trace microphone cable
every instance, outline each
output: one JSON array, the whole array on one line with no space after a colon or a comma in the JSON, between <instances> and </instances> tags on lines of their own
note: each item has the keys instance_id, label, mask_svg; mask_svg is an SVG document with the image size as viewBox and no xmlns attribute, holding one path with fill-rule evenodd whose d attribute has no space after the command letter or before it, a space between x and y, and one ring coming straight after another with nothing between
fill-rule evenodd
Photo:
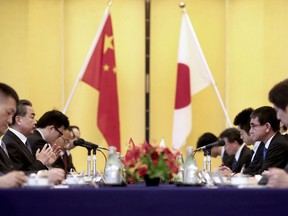
<instances>
[{"instance_id":1,"label":"microphone cable","mask_svg":"<svg viewBox=\"0 0 288 216\"><path fill-rule=\"evenodd\" d=\"M96 150L100 152L103 154L103 155L105 159L105 162L104 171L107 163L107 158L103 151L99 149Z\"/></svg>"}]
</instances>

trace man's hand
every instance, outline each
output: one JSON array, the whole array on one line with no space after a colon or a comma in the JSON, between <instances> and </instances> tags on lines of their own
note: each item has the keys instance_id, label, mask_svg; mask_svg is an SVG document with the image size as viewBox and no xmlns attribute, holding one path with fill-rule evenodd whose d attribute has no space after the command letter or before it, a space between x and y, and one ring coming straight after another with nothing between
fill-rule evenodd
<instances>
[{"instance_id":1,"label":"man's hand","mask_svg":"<svg viewBox=\"0 0 288 216\"><path fill-rule=\"evenodd\" d=\"M36 157L36 159L40 161L45 165L49 164L49 160L54 154L53 150L47 142L40 151L40 149L37 149L35 157Z\"/></svg>"},{"instance_id":2,"label":"man's hand","mask_svg":"<svg viewBox=\"0 0 288 216\"><path fill-rule=\"evenodd\" d=\"M28 181L28 177L26 176L24 172L20 171L11 171L13 172L9 172L9 173L2 176L0 176L0 188L10 188L21 187L23 183L27 182Z\"/></svg>"}]
</instances>

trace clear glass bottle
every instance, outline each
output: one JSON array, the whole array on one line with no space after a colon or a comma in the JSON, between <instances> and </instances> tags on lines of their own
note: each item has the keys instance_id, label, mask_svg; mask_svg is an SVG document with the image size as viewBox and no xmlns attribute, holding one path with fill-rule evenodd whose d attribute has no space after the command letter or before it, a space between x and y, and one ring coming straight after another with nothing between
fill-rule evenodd
<instances>
[{"instance_id":1,"label":"clear glass bottle","mask_svg":"<svg viewBox=\"0 0 288 216\"><path fill-rule=\"evenodd\" d=\"M179 166L179 168L176 179L176 182L182 183L183 182L184 168L184 163L183 158L181 153L179 153L177 157L177 161Z\"/></svg>"},{"instance_id":2,"label":"clear glass bottle","mask_svg":"<svg viewBox=\"0 0 288 216\"><path fill-rule=\"evenodd\" d=\"M121 176L120 178L121 165L117 156L116 151L116 147L112 146L110 146L109 149L109 154L106 166L104 172L104 180L105 184L121 184Z\"/></svg>"},{"instance_id":3,"label":"clear glass bottle","mask_svg":"<svg viewBox=\"0 0 288 216\"><path fill-rule=\"evenodd\" d=\"M193 153L193 148L190 146L188 146L186 150L186 158L184 164L184 174L183 183L186 184L197 184L199 183L198 176L198 167L197 167L195 159Z\"/></svg>"},{"instance_id":4,"label":"clear glass bottle","mask_svg":"<svg viewBox=\"0 0 288 216\"><path fill-rule=\"evenodd\" d=\"M122 157L120 152L115 153L117 154L117 157L120 163L120 172L121 182L125 182L126 180L125 181L126 177L126 173L124 165L122 161Z\"/></svg>"}]
</instances>

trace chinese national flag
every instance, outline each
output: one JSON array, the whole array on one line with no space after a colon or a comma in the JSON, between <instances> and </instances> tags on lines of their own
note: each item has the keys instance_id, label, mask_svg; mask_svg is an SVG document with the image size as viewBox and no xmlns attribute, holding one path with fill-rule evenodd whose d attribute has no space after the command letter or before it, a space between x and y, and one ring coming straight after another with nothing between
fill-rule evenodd
<instances>
[{"instance_id":1,"label":"chinese national flag","mask_svg":"<svg viewBox=\"0 0 288 216\"><path fill-rule=\"evenodd\" d=\"M102 24L98 31L98 40L94 41L95 48L92 50L91 55L86 68L83 75L82 80L91 86L99 91L98 111L97 120L97 124L99 129L102 133L106 140L109 146L115 146L120 152L120 135L119 112L118 105L117 82L114 42L111 17L109 12L107 12L102 20Z\"/></svg>"}]
</instances>

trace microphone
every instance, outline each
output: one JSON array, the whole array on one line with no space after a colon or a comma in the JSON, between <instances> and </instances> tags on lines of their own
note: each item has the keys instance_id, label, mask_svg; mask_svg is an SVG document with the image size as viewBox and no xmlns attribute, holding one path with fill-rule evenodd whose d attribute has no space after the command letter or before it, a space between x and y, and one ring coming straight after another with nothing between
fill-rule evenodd
<instances>
[{"instance_id":1,"label":"microphone","mask_svg":"<svg viewBox=\"0 0 288 216\"><path fill-rule=\"evenodd\" d=\"M79 146L84 147L88 149L92 149L94 150L99 149L108 150L107 148L99 146L100 145L94 144L93 143L83 140L85 139L80 138L79 139L74 141L73 143L75 146Z\"/></svg>"},{"instance_id":2,"label":"microphone","mask_svg":"<svg viewBox=\"0 0 288 216\"><path fill-rule=\"evenodd\" d=\"M203 150L211 149L213 147L220 146L224 146L225 145L225 141L224 140L221 140L214 142L210 144L206 145L196 149L196 151Z\"/></svg>"}]
</instances>

